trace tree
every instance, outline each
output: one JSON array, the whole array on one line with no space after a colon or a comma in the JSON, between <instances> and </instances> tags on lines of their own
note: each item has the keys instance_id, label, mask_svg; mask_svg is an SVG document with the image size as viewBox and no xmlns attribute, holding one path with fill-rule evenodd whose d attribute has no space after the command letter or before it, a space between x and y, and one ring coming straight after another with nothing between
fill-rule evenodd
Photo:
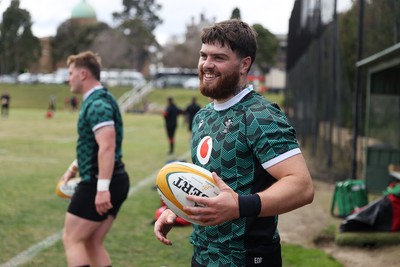
<instances>
[{"instance_id":1,"label":"tree","mask_svg":"<svg viewBox=\"0 0 400 267\"><path fill-rule=\"evenodd\" d=\"M190 39L186 39L186 41L182 43L173 43L171 42L166 44L163 48L163 53L164 55L162 59L163 66L168 67L173 67L194 69L197 68L199 56L199 51L201 47L201 43L198 37L196 40Z\"/></svg>"},{"instance_id":2,"label":"tree","mask_svg":"<svg viewBox=\"0 0 400 267\"><path fill-rule=\"evenodd\" d=\"M239 8L236 7L232 12L231 19L241 19L241 14Z\"/></svg>"},{"instance_id":3,"label":"tree","mask_svg":"<svg viewBox=\"0 0 400 267\"><path fill-rule=\"evenodd\" d=\"M100 55L103 68L116 68L127 69L132 68L131 61L129 58L130 52L130 46L126 37L117 30L111 28L102 31L98 34L95 39L90 46L90 50L94 51Z\"/></svg>"},{"instance_id":4,"label":"tree","mask_svg":"<svg viewBox=\"0 0 400 267\"><path fill-rule=\"evenodd\" d=\"M158 25L162 23L162 21L156 13L163 7L155 2L155 0L123 0L123 11L119 13L117 12L113 12L113 17L118 23L118 28L121 33L125 35L131 47L129 57L132 61L132 66L137 70L142 71L148 63L150 56L149 47L159 47L153 32Z\"/></svg>"},{"instance_id":5,"label":"tree","mask_svg":"<svg viewBox=\"0 0 400 267\"><path fill-rule=\"evenodd\" d=\"M5 11L3 14L3 19L0 28L0 56L1 62L0 69L2 73L9 73L13 72L17 74L29 68L30 64L38 60L41 55L41 47L39 39L34 36L31 30L32 24L30 14L26 9L20 9L20 0L12 0L9 7Z\"/></svg>"},{"instance_id":6,"label":"tree","mask_svg":"<svg viewBox=\"0 0 400 267\"><path fill-rule=\"evenodd\" d=\"M59 62L65 62L66 58L71 54L76 54L85 50L89 49L98 35L103 31L107 30L110 28L107 24L103 23L84 25L74 24L72 20L67 20L58 27L56 35L52 40L52 62L55 67Z\"/></svg>"},{"instance_id":7,"label":"tree","mask_svg":"<svg viewBox=\"0 0 400 267\"><path fill-rule=\"evenodd\" d=\"M201 40L200 36L201 34L202 28L212 24L212 20L207 18L206 18L204 14L200 14L198 23L193 16L192 22L186 26L186 30L185 37L183 42L178 40L178 38L173 39L164 46L163 51L163 55L162 62L165 67L174 67L191 68L189 69L197 68L199 56L199 52L201 48Z\"/></svg>"},{"instance_id":8,"label":"tree","mask_svg":"<svg viewBox=\"0 0 400 267\"><path fill-rule=\"evenodd\" d=\"M268 30L264 28L261 24L256 24L252 27L257 33L257 41L258 45L257 50L257 55L255 63L263 74L268 73L270 67L274 65L276 60L276 56L279 48L279 42L275 35Z\"/></svg>"},{"instance_id":9,"label":"tree","mask_svg":"<svg viewBox=\"0 0 400 267\"><path fill-rule=\"evenodd\" d=\"M339 18L339 26L340 24L339 33L339 37L340 41L339 45L340 57L344 70L344 75L348 81L354 81L355 73L356 55L357 33L358 17L358 13L357 6L353 4L352 8L345 13L341 14ZM354 92L354 83L350 82L348 87Z\"/></svg>"},{"instance_id":10,"label":"tree","mask_svg":"<svg viewBox=\"0 0 400 267\"><path fill-rule=\"evenodd\" d=\"M364 44L364 56L367 57L376 53L397 43L398 41L397 31L396 27L395 22L399 13L399 7L400 1L398 0L385 1L379 0L372 1L365 1L365 8L364 31L365 35Z\"/></svg>"},{"instance_id":11,"label":"tree","mask_svg":"<svg viewBox=\"0 0 400 267\"><path fill-rule=\"evenodd\" d=\"M162 7L161 5L156 3L155 0L123 0L124 10L120 13L114 12L113 16L115 20L124 21L134 18L141 20L144 26L152 33L158 25L162 23L162 20L157 16L156 12L158 12Z\"/></svg>"},{"instance_id":12,"label":"tree","mask_svg":"<svg viewBox=\"0 0 400 267\"><path fill-rule=\"evenodd\" d=\"M363 45L362 57L365 58L377 53L397 43L398 34L397 23L397 17L399 13L400 1L398 0L389 1L375 0L365 1L365 8L363 24L363 28L364 36L362 41ZM355 79L356 51L358 19L358 5L356 1L350 9L339 17L340 21L340 53L344 68L344 72L348 81L352 81ZM354 84L350 82L350 87L354 92Z\"/></svg>"},{"instance_id":13,"label":"tree","mask_svg":"<svg viewBox=\"0 0 400 267\"><path fill-rule=\"evenodd\" d=\"M129 54L125 56L130 60L130 65L135 69L139 71L143 71L146 66L150 56L149 47L154 46L158 46L157 42L154 35L149 31L148 31L146 26L141 19L133 18L124 21L118 28L120 31L126 38L129 44L130 48Z\"/></svg>"}]
</instances>

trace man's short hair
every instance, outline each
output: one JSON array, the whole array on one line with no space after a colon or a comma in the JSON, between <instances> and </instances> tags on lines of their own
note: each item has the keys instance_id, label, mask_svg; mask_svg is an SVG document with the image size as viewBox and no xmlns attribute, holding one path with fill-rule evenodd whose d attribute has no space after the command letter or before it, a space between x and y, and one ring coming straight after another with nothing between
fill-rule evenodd
<instances>
[{"instance_id":1,"label":"man's short hair","mask_svg":"<svg viewBox=\"0 0 400 267\"><path fill-rule=\"evenodd\" d=\"M240 57L243 58L250 56L252 61L250 62L253 64L256 55L257 47L257 34L252 27L251 27L246 23L238 19L232 19L216 23L208 27L203 28L201 35L201 40L203 44L213 44L211 45L219 44L223 47L227 46Z\"/></svg>"},{"instance_id":2,"label":"man's short hair","mask_svg":"<svg viewBox=\"0 0 400 267\"><path fill-rule=\"evenodd\" d=\"M70 55L67 60L67 66L70 66L73 62L75 65L75 67L79 67L88 69L94 77L95 78L99 81L100 81L101 64L101 59L99 55L98 54L91 51L85 51L75 55Z\"/></svg>"}]
</instances>

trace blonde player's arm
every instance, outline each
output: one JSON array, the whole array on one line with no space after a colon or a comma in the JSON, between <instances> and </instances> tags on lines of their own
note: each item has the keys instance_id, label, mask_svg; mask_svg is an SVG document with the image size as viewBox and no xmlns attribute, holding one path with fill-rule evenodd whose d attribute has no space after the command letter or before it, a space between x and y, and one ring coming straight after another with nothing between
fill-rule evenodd
<instances>
[{"instance_id":1,"label":"blonde player's arm","mask_svg":"<svg viewBox=\"0 0 400 267\"><path fill-rule=\"evenodd\" d=\"M99 148L98 153L98 160L99 170L97 184L97 192L95 202L97 212L101 215L105 214L108 210L112 208L111 199L109 188L113 174L115 159L116 133L114 125L108 125L100 128L95 131L95 137Z\"/></svg>"},{"instance_id":2,"label":"blonde player's arm","mask_svg":"<svg viewBox=\"0 0 400 267\"><path fill-rule=\"evenodd\" d=\"M76 176L78 172L78 166L77 159L74 159L68 168L63 175L60 180L66 182L71 179L75 177L77 177Z\"/></svg>"}]
</instances>

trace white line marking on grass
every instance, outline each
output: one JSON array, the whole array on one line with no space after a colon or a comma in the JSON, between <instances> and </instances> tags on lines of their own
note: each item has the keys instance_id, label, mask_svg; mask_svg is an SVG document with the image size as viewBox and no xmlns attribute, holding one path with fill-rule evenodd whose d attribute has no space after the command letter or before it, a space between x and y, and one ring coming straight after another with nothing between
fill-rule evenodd
<instances>
[{"instance_id":1,"label":"white line marking on grass","mask_svg":"<svg viewBox=\"0 0 400 267\"><path fill-rule=\"evenodd\" d=\"M1 156L0 154L0 159L3 161L23 162L32 162L39 163L37 162L44 163L58 163L58 160L53 158L47 158L39 157L41 158L35 157L29 157L13 156L9 156L2 154Z\"/></svg>"},{"instance_id":2,"label":"white line marking on grass","mask_svg":"<svg viewBox=\"0 0 400 267\"><path fill-rule=\"evenodd\" d=\"M0 267L14 267L19 266L27 262L33 258L42 251L52 246L61 239L63 234L63 230L60 230L47 238L32 246L26 250L20 253L8 261L0 265ZM151 182L155 182L155 177L159 170L157 170L142 180L136 185L130 188L128 195L128 198L136 193L145 186L146 186ZM181 156L177 159L178 161L185 160L189 157L190 153L189 151Z\"/></svg>"},{"instance_id":3,"label":"white line marking on grass","mask_svg":"<svg viewBox=\"0 0 400 267\"><path fill-rule=\"evenodd\" d=\"M63 229L38 243L32 246L28 249L19 254L7 262L1 265L0 266L1 267L12 267L21 265L25 263L34 257L41 251L53 245L61 239L63 233Z\"/></svg>"},{"instance_id":4,"label":"white line marking on grass","mask_svg":"<svg viewBox=\"0 0 400 267\"><path fill-rule=\"evenodd\" d=\"M147 185L151 182L155 182L155 178L157 175L159 171L160 170L156 170L155 172L150 175L146 178L142 180L135 186L130 188L128 195L128 197L129 197L138 191L143 187ZM187 159L190 155L190 151L189 151L179 157L177 160L180 161Z\"/></svg>"}]
</instances>

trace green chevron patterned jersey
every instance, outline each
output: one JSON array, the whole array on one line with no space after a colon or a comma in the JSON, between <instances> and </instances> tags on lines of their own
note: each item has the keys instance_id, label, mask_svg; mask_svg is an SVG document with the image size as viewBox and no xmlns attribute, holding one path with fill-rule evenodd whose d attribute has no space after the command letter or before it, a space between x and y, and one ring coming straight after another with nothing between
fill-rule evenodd
<instances>
[{"instance_id":1,"label":"green chevron patterned jersey","mask_svg":"<svg viewBox=\"0 0 400 267\"><path fill-rule=\"evenodd\" d=\"M88 181L94 178L98 173L98 160L97 156L98 152L98 146L95 137L95 130L106 125L114 125L116 132L116 141L115 162L119 162L121 160L122 154L121 148L123 135L123 124L118 105L112 95L105 89L102 88L95 90L84 100L79 114L77 130L78 131L77 154L80 175L83 181Z\"/></svg>"},{"instance_id":2,"label":"green chevron patterned jersey","mask_svg":"<svg viewBox=\"0 0 400 267\"><path fill-rule=\"evenodd\" d=\"M265 169L296 154L301 153L295 135L295 130L290 126L286 117L276 104L271 103L262 96L252 91L252 87L249 87L227 102L217 106L212 102L196 114L193 126L193 135L191 140L192 158L193 163L215 172L237 193L245 195L263 191L276 181ZM194 226L191 242L194 246L194 259L199 263L205 266L249 266L248 262L267 261L261 258L272 253L279 244L279 235L277 230L278 216L258 217L241 218L211 227Z\"/></svg>"}]
</instances>

